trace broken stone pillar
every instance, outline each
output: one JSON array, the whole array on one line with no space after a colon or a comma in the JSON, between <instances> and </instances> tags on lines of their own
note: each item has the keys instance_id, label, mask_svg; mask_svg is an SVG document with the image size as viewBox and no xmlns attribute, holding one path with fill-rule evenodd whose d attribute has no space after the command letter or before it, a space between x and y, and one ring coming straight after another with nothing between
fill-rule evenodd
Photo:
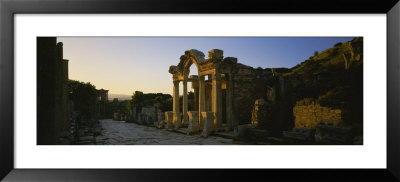
<instances>
[{"instance_id":1,"label":"broken stone pillar","mask_svg":"<svg viewBox=\"0 0 400 182\"><path fill-rule=\"evenodd\" d=\"M173 112L171 111L167 111L169 112L165 112L165 116L166 128L168 129L172 129L174 125L173 124L172 119L173 121Z\"/></svg>"},{"instance_id":2,"label":"broken stone pillar","mask_svg":"<svg viewBox=\"0 0 400 182\"><path fill-rule=\"evenodd\" d=\"M172 124L173 124L175 129L179 129L181 125L181 121L182 113L178 112L173 112L173 119Z\"/></svg>"},{"instance_id":3,"label":"broken stone pillar","mask_svg":"<svg viewBox=\"0 0 400 182\"><path fill-rule=\"evenodd\" d=\"M265 99L260 99L256 100L254 105L252 113L252 117L251 122L253 127L265 126L267 119L267 103L263 100Z\"/></svg>"},{"instance_id":4,"label":"broken stone pillar","mask_svg":"<svg viewBox=\"0 0 400 182\"><path fill-rule=\"evenodd\" d=\"M213 130L213 119L214 119L213 117L214 113L212 112L203 112L202 111L201 116L203 123L203 127L202 136L204 137L208 137L209 135Z\"/></svg>"},{"instance_id":5,"label":"broken stone pillar","mask_svg":"<svg viewBox=\"0 0 400 182\"><path fill-rule=\"evenodd\" d=\"M188 124L188 113L187 115L188 107L188 103L187 86L187 80L184 80L183 83L183 110L182 108L183 116L183 123L181 124L186 125Z\"/></svg>"},{"instance_id":6,"label":"broken stone pillar","mask_svg":"<svg viewBox=\"0 0 400 182\"><path fill-rule=\"evenodd\" d=\"M195 133L199 132L199 127L198 116L198 112L196 111L188 111L189 120L188 129L188 134Z\"/></svg>"}]
</instances>

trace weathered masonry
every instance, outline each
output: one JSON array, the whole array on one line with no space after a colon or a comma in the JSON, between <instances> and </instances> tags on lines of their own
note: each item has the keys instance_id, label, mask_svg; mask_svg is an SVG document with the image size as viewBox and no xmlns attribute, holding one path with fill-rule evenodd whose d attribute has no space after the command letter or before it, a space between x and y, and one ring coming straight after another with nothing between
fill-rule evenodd
<instances>
[{"instance_id":1,"label":"weathered masonry","mask_svg":"<svg viewBox=\"0 0 400 182\"><path fill-rule=\"evenodd\" d=\"M108 92L109 90L108 90L101 89L97 90L97 98L95 107L96 113L97 118L106 118L110 113L109 114L108 96Z\"/></svg>"},{"instance_id":2,"label":"weathered masonry","mask_svg":"<svg viewBox=\"0 0 400 182\"><path fill-rule=\"evenodd\" d=\"M69 133L70 124L68 116L69 112L68 103L68 60L63 58L63 43L57 43L56 37L38 37L37 40L37 98L37 106L38 110L37 115L37 144L41 145L58 144L68 144L70 137L70 131Z\"/></svg>"},{"instance_id":3,"label":"weathered masonry","mask_svg":"<svg viewBox=\"0 0 400 182\"><path fill-rule=\"evenodd\" d=\"M265 87L268 79L272 77L272 73L270 69L256 69L236 62L238 58L230 57L223 58L223 51L218 49L213 49L208 52L208 57L206 60L203 52L193 49L186 51L180 58L179 64L175 66L170 66L169 71L172 75L173 81L173 112L165 112L165 119L167 128L176 128L189 126L189 132L197 132L202 129L202 135L207 136L210 132L220 130L230 130L244 122L250 122L251 118L251 109L256 99L263 97L266 92L267 87ZM187 88L188 82L191 82L194 92L194 111L188 111L188 92ZM180 92L179 87L181 81L183 85L183 97L182 108L179 103L179 96ZM199 75L190 75L190 67L194 64Z\"/></svg>"}]
</instances>

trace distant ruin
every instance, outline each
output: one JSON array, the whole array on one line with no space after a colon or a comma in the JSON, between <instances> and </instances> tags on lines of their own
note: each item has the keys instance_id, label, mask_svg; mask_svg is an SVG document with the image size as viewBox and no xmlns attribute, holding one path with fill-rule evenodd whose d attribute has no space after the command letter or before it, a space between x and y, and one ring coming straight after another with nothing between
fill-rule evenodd
<instances>
[{"instance_id":1,"label":"distant ruin","mask_svg":"<svg viewBox=\"0 0 400 182\"><path fill-rule=\"evenodd\" d=\"M99 118L106 118L110 115L108 99L108 91L110 90L99 89L98 91L97 89L97 93L96 110L96 117Z\"/></svg>"}]
</instances>

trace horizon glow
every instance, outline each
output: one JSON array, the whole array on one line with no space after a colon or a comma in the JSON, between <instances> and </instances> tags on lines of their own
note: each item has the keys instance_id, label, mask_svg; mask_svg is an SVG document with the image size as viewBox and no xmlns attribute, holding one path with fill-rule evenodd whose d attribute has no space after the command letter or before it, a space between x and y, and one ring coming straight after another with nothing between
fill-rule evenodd
<instances>
[{"instance_id":1,"label":"horizon glow","mask_svg":"<svg viewBox=\"0 0 400 182\"><path fill-rule=\"evenodd\" d=\"M224 51L224 57L236 57L240 63L254 67L271 68L285 67L290 68L304 61L314 54L314 50L320 52L326 49L333 47L336 43L350 41L355 37L57 37L57 42L63 42L64 46L64 59L69 59L69 78L75 80L92 83L98 89L104 89L109 90L109 94L113 94L132 95L134 91L141 91L145 93L161 93L172 94L172 76L168 71L170 65L178 65L180 56L187 50L196 49L202 51L207 56L208 51L212 49L220 49ZM194 64L192 65L190 75L197 74ZM188 84L188 91L191 91L191 86Z\"/></svg>"}]
</instances>

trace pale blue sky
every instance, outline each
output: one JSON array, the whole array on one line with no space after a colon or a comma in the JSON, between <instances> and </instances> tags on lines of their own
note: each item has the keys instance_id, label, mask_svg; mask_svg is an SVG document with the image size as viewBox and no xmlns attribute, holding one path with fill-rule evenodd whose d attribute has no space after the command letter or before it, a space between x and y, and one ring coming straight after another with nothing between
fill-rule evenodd
<instances>
[{"instance_id":1,"label":"pale blue sky","mask_svg":"<svg viewBox=\"0 0 400 182\"><path fill-rule=\"evenodd\" d=\"M130 95L137 90L147 93L172 93L172 75L168 72L169 66L179 64L179 58L185 50L196 49L206 53L212 49L220 49L224 51L224 57L237 57L239 62L254 67L270 68L283 67L290 68L312 56L315 51L321 51L334 46L334 44L351 40L354 37L58 37L58 41L64 43L64 59L69 59L69 75L70 79L93 83L98 89L103 88L109 90L109 93Z\"/></svg>"}]
</instances>

